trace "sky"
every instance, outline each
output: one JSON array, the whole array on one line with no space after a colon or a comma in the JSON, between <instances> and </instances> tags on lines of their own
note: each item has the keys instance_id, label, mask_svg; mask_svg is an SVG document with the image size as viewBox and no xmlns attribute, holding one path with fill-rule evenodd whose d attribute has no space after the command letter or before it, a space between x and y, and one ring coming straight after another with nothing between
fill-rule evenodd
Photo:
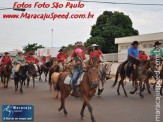
<instances>
[{"instance_id":1,"label":"sky","mask_svg":"<svg viewBox=\"0 0 163 122\"><path fill-rule=\"evenodd\" d=\"M3 19L2 16L4 14L21 14L21 11L5 10L0 10L0 52L13 50L17 49L21 50L23 46L29 43L37 43L42 45L46 47L52 47L52 33L51 29L53 29L53 46L58 47L65 46L69 44L73 44L78 41L85 42L90 36L91 26L95 24L97 17L105 11L118 11L123 12L131 18L133 23L133 27L139 31L139 34L147 34L152 33L163 32L163 6L144 6L122 5L118 5L98 3L85 3L85 8L67 9L64 8L60 9L54 9L36 8L26 9L26 13L49 13L53 12L58 13L66 13L68 12L77 14L80 13L86 13L90 12L94 14L94 19L67 19L69 20L61 19L52 20L48 19L47 20L29 19ZM17 1L17 2L22 3L22 2L35 4L33 3L37 2L41 2L40 3L44 2L49 3L55 2L66 3L66 0L9 0L0 0L0 8L13 8L13 3ZM163 0L95 0L97 1L120 2L144 3L153 4L151 3L163 4ZM79 3L77 2L71 2L72 3ZM94 0L87 0L92 1Z\"/></svg>"}]
</instances>

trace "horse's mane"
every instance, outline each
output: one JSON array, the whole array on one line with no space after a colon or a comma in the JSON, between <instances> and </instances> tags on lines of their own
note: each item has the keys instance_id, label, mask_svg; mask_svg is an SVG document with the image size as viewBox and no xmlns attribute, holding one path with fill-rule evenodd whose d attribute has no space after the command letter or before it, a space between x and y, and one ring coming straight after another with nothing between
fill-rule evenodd
<instances>
[{"instance_id":1,"label":"horse's mane","mask_svg":"<svg viewBox=\"0 0 163 122\"><path fill-rule=\"evenodd\" d=\"M92 56L92 58L91 56L87 63L89 66L93 66L98 65L98 61L96 57Z\"/></svg>"}]
</instances>

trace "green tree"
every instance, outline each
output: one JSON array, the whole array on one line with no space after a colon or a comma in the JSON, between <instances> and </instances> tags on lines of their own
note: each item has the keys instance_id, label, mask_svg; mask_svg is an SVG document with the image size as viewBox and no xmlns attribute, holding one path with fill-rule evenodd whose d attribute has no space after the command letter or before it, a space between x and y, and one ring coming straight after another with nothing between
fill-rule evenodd
<instances>
[{"instance_id":1,"label":"green tree","mask_svg":"<svg viewBox=\"0 0 163 122\"><path fill-rule=\"evenodd\" d=\"M132 26L132 21L129 16L128 16L121 12L118 12L104 11L103 14L98 17L95 25L93 25L90 33L91 37L85 42L85 45L89 53L91 49L91 45L95 43L96 44L98 44L101 49L103 53L117 53L118 51L118 47L115 43L114 45L115 38L128 36L139 35L138 30L135 30Z\"/></svg>"},{"instance_id":2,"label":"green tree","mask_svg":"<svg viewBox=\"0 0 163 122\"><path fill-rule=\"evenodd\" d=\"M31 51L32 50L36 50L40 48L44 48L44 46L40 45L36 44L38 43L32 43L34 44L29 44L24 46L23 49L25 52Z\"/></svg>"}]
</instances>

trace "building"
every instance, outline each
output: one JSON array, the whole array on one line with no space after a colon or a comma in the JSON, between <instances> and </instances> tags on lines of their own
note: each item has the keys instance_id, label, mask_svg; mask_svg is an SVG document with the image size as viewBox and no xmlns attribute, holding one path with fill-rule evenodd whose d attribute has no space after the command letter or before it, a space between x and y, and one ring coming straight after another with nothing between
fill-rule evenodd
<instances>
[{"instance_id":1,"label":"building","mask_svg":"<svg viewBox=\"0 0 163 122\"><path fill-rule=\"evenodd\" d=\"M126 60L127 58L127 51L133 41L138 41L140 43L139 48L139 50L141 50L145 51L146 54L149 54L150 51L153 47L153 45L155 41L159 41L159 42L163 43L163 32L158 32L160 33L142 34L144 35L132 36L128 37L116 38L115 40L115 44L118 44L118 62L122 62ZM163 45L161 45L161 48L163 48Z\"/></svg>"}]
</instances>

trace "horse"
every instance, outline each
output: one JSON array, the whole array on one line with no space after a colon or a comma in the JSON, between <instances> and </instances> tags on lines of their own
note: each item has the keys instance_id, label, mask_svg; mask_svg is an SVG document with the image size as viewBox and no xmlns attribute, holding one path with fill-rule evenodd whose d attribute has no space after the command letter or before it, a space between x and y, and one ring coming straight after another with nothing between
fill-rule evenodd
<instances>
[{"instance_id":1,"label":"horse","mask_svg":"<svg viewBox=\"0 0 163 122\"><path fill-rule=\"evenodd\" d=\"M133 74L132 81L134 86L135 84L135 90L130 92L130 94L134 94L137 91L138 87L137 89L138 84L137 86L137 81L141 81L139 83L140 88L140 92L139 94L141 98L145 97L142 95L142 84L143 82L147 84L148 86L148 90L149 88L149 86L147 82L147 71L151 68L153 69L155 65L155 64L154 60L150 59L150 60L143 61L139 61L139 63L136 67L133 72ZM118 80L118 77L120 73L120 78L121 78L118 85L117 91L118 95L120 95L119 88L120 90L120 86L121 84L124 91L125 96L127 97L128 96L125 89L124 85L124 81L127 76L126 74L128 62L124 67L124 62L118 66L115 79L114 84L111 86L113 87L115 86ZM150 90L147 91L150 93Z\"/></svg>"},{"instance_id":2,"label":"horse","mask_svg":"<svg viewBox=\"0 0 163 122\"><path fill-rule=\"evenodd\" d=\"M53 97L56 99L58 98L58 95L59 95L59 90L57 90L58 88L57 87L58 87L58 78L61 73L61 72L59 72L59 66L56 64L57 67L56 68L54 67L54 69L52 68L53 70L52 71L51 70L49 71L49 78L50 78L50 90L53 88ZM73 67L70 62L69 62L70 63L64 64L64 67L62 72L70 72L70 71L73 71ZM57 90L57 94L55 94L56 89ZM55 71L54 69L56 69ZM50 74L52 74L50 75Z\"/></svg>"},{"instance_id":3,"label":"horse","mask_svg":"<svg viewBox=\"0 0 163 122\"><path fill-rule=\"evenodd\" d=\"M29 72L27 73L27 87L29 87L30 77L32 77L32 80L33 80L33 88L35 88L35 79L37 77L37 70L36 69L37 67L34 66L34 64L30 64L32 66L33 69L32 69L33 72L31 73ZM25 82L24 82L24 85L25 85ZM33 65L33 66L32 65Z\"/></svg>"},{"instance_id":4,"label":"horse","mask_svg":"<svg viewBox=\"0 0 163 122\"><path fill-rule=\"evenodd\" d=\"M95 122L95 119L93 114L92 111L93 110L89 102L94 95L95 95L96 89L98 85L99 81L99 70L98 66L99 66L97 59L93 58L90 58L88 62L89 65L87 65L87 71L84 73L83 78L83 79L80 85L75 87L75 92L74 92L73 96L80 96L80 94L84 101L80 114L82 120L84 117L84 110L87 105L89 111L91 115L91 118L92 122ZM58 111L61 111L63 109L65 116L68 116L67 109L66 111L65 104L65 100L70 94L70 85L68 85L64 84L64 81L67 76L68 76L69 72L64 72L60 74L58 79L59 87L61 94L61 105L58 109ZM80 93L79 95L76 91L78 88L80 91Z\"/></svg>"},{"instance_id":5,"label":"horse","mask_svg":"<svg viewBox=\"0 0 163 122\"><path fill-rule=\"evenodd\" d=\"M13 67L11 62L8 62L1 73L1 81L3 85L4 88L8 88L8 84L12 71L12 69Z\"/></svg>"},{"instance_id":6,"label":"horse","mask_svg":"<svg viewBox=\"0 0 163 122\"><path fill-rule=\"evenodd\" d=\"M106 81L106 80L110 79L110 70L112 63L110 64L100 64L100 68L99 72L100 82L98 86L98 93L97 93L99 97L101 95L104 89L104 84ZM103 88L100 88L100 84L102 87ZM109 74L106 73L109 72Z\"/></svg>"},{"instance_id":7,"label":"horse","mask_svg":"<svg viewBox=\"0 0 163 122\"><path fill-rule=\"evenodd\" d=\"M32 74L36 73L35 72L35 68L33 64L27 64L29 65L20 66L19 70L17 73L16 71L14 77L15 87L15 91L19 90L18 89L18 84L20 81L20 92L23 93L23 89L22 86L23 88L23 83L24 83L28 76L27 77L27 73Z\"/></svg>"},{"instance_id":8,"label":"horse","mask_svg":"<svg viewBox=\"0 0 163 122\"><path fill-rule=\"evenodd\" d=\"M45 62L47 63L40 65L42 66L38 66L39 80L39 81L43 81L42 80L41 76L44 71L45 77L45 82L47 82L47 76L50 68L52 64L49 60L48 62Z\"/></svg>"}]
</instances>

